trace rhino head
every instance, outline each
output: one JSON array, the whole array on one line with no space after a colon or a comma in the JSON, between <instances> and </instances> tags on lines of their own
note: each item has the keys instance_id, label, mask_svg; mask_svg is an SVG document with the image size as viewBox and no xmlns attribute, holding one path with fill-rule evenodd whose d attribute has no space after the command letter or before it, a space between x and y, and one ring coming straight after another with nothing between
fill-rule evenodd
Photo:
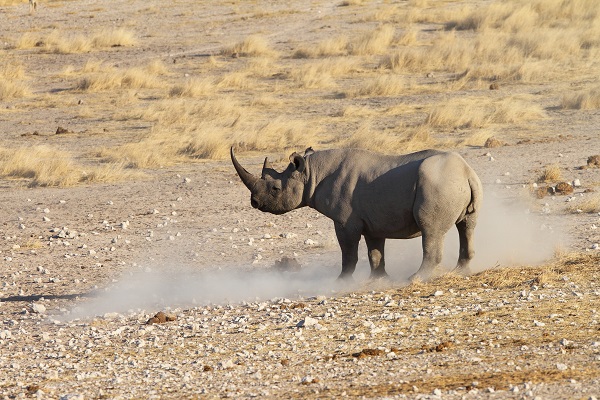
<instances>
[{"instance_id":1,"label":"rhino head","mask_svg":"<svg viewBox=\"0 0 600 400\"><path fill-rule=\"evenodd\" d=\"M259 178L250 173L243 167L239 163L235 157L233 147L231 147L230 153L233 164L240 178L244 184L251 192L251 205L261 211L276 214L282 214L305 205L303 201L303 197L306 179L306 161L304 157L297 153L293 153L290 157L290 165L281 173L273 169L267 157L265 159L262 171L261 177Z\"/></svg>"}]
</instances>

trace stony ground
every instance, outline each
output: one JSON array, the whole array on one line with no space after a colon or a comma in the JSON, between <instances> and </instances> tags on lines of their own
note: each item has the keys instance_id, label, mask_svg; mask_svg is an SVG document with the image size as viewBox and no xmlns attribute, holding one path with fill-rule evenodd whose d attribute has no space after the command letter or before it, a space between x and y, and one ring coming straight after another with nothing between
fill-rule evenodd
<instances>
[{"instance_id":1,"label":"stony ground","mask_svg":"<svg viewBox=\"0 0 600 400\"><path fill-rule=\"evenodd\" d=\"M540 97L547 117L538 121L530 140L513 140L501 148L466 147L457 149L481 176L489 204L478 232L478 274L464 279L449 274L426 283L407 284L405 280L419 265L419 242L403 248L390 243L388 266L391 282L368 282L364 248L354 285L338 286L339 255L331 221L306 208L280 216L263 214L250 207L249 196L228 161L193 162L144 171L145 179L63 188L29 188L27 180L1 179L3 206L0 211L0 398L276 398L596 398L600 392L599 256L600 215L575 211L599 189L600 168L580 169L591 155L600 153L598 110L578 112L556 108L561 90L549 83L506 89L526 93L551 93ZM94 1L92 9L81 10L75 2L54 2L32 18L25 8L5 8L8 24L0 23L0 36L13 39L12 32L42 31L55 25L85 33L93 26L121 25L125 11L142 42L138 46L97 51L93 56L125 68L156 59L168 62L179 76L229 43L246 37L261 13L208 3L189 12L182 0L162 15L157 3L120 2L113 8ZM62 71L67 63L80 68L90 58L89 54L48 54L31 48L20 53L35 92L32 98L9 104L0 114L3 147L46 144L79 154L78 162L90 162L87 152L105 143L116 145L137 137L140 122L114 120L113 94L69 93ZM315 43L339 29L357 23L353 9L315 2L290 14L273 7L262 32L288 53L297 42ZM565 181L581 183L572 194L535 198L533 182L546 165L559 164ZM101 114L97 119L73 117L78 99ZM46 94L64 93L68 107L46 107ZM241 155L242 164L257 174L263 157ZM200 41L198 28L173 31L180 16L190 28L202 25ZM160 310L175 320L147 324ZM54 135L58 125L69 126L70 134ZM309 23L304 42L294 33ZM297 111L308 115L319 111L310 107ZM269 154L274 160L286 159L287 154ZM324 119L336 110L337 104L326 111ZM512 138L527 136L530 132L518 132Z\"/></svg>"}]
</instances>

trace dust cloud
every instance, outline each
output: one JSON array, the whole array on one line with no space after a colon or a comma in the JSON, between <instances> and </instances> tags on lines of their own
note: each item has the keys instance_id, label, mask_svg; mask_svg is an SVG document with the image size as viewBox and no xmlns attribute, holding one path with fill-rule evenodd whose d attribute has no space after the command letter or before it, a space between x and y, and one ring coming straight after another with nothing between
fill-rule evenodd
<instances>
[{"instance_id":1,"label":"dust cloud","mask_svg":"<svg viewBox=\"0 0 600 400\"><path fill-rule=\"evenodd\" d=\"M338 250L302 260L303 268L298 272L282 271L272 268L261 268L226 266L208 271L184 265L184 261L172 261L170 265L155 265L124 275L121 280L112 286L100 291L92 299L82 303L66 315L66 319L84 318L109 313L139 312L145 310L149 313L166 308L202 306L214 304L225 304L285 297L291 298L302 296L331 295L341 290L345 291L360 288L368 278L369 272L366 248L363 241L359 250L360 260L354 275L355 285L342 287L336 278L340 271L340 254ZM476 255L471 267L476 272L497 266L538 264L551 257L562 236L556 230L551 228L541 215L528 212L526 207L514 199L501 199L488 189L476 229L475 247ZM392 279L392 283L405 283L408 277L417 270L421 262L422 254L420 238L408 240L388 240L386 244L386 268ZM443 266L448 269L454 268L458 255L458 235L453 228L446 236Z\"/></svg>"}]
</instances>

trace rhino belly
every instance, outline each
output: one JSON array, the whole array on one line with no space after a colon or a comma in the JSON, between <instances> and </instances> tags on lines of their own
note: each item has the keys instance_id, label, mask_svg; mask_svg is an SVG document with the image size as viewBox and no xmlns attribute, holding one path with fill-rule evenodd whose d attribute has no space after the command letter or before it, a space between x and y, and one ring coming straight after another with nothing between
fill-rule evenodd
<instances>
[{"instance_id":1,"label":"rhino belly","mask_svg":"<svg viewBox=\"0 0 600 400\"><path fill-rule=\"evenodd\" d=\"M415 220L412 210L407 210L400 212L377 213L378 215L370 217L363 221L365 233L377 237L395 239L407 239L421 236L421 232Z\"/></svg>"}]
</instances>

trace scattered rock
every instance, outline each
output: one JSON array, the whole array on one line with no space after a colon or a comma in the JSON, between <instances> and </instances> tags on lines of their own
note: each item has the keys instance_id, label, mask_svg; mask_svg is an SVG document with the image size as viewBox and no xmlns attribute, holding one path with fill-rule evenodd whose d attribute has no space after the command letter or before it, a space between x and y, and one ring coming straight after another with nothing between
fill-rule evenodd
<instances>
[{"instance_id":1,"label":"scattered rock","mask_svg":"<svg viewBox=\"0 0 600 400\"><path fill-rule=\"evenodd\" d=\"M46 312L46 308L43 304L39 303L33 303L31 306L32 312L40 314L42 314Z\"/></svg>"},{"instance_id":2,"label":"scattered rock","mask_svg":"<svg viewBox=\"0 0 600 400\"><path fill-rule=\"evenodd\" d=\"M595 168L599 168L600 166L600 155L593 155L587 158L587 167Z\"/></svg>"},{"instance_id":3,"label":"scattered rock","mask_svg":"<svg viewBox=\"0 0 600 400\"><path fill-rule=\"evenodd\" d=\"M495 83L491 83L489 87L490 90L498 90L500 86L499 85L497 82L493 82Z\"/></svg>"},{"instance_id":4,"label":"scattered rock","mask_svg":"<svg viewBox=\"0 0 600 400\"><path fill-rule=\"evenodd\" d=\"M306 316L303 320L302 320L297 323L296 327L304 327L313 326L318 324L318 320L314 318Z\"/></svg>"},{"instance_id":5,"label":"scattered rock","mask_svg":"<svg viewBox=\"0 0 600 400\"><path fill-rule=\"evenodd\" d=\"M60 126L58 126L56 131L55 133L56 135L63 134L67 134L72 133L74 132L70 131L67 129Z\"/></svg>"},{"instance_id":6,"label":"scattered rock","mask_svg":"<svg viewBox=\"0 0 600 400\"><path fill-rule=\"evenodd\" d=\"M302 269L301 264L296 260L298 259L294 258L285 256L280 259L275 261L273 268L274 269L281 271L298 271Z\"/></svg>"},{"instance_id":7,"label":"scattered rock","mask_svg":"<svg viewBox=\"0 0 600 400\"><path fill-rule=\"evenodd\" d=\"M559 182L555 187L555 193L559 195L565 195L572 194L574 190L572 185L566 182Z\"/></svg>"},{"instance_id":8,"label":"scattered rock","mask_svg":"<svg viewBox=\"0 0 600 400\"><path fill-rule=\"evenodd\" d=\"M145 323L149 325L160 323L164 323L173 321L177 320L175 315L167 314L161 311L156 314Z\"/></svg>"},{"instance_id":9,"label":"scattered rock","mask_svg":"<svg viewBox=\"0 0 600 400\"><path fill-rule=\"evenodd\" d=\"M378 349L364 348L366 349L362 349L360 352L354 353L352 355L353 357L358 358L363 358L369 356L379 356L384 354L385 352L382 350Z\"/></svg>"}]
</instances>

